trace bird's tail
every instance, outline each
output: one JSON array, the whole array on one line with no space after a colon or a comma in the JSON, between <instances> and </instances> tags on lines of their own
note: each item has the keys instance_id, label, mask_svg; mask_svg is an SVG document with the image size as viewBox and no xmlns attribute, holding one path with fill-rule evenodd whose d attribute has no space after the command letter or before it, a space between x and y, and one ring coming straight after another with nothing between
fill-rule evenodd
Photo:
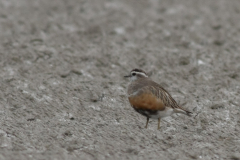
<instances>
[{"instance_id":1,"label":"bird's tail","mask_svg":"<svg viewBox=\"0 0 240 160\"><path fill-rule=\"evenodd\" d=\"M184 114L188 116L191 116L192 114L193 113L182 108L175 108L174 111L176 113L180 113Z\"/></svg>"}]
</instances>

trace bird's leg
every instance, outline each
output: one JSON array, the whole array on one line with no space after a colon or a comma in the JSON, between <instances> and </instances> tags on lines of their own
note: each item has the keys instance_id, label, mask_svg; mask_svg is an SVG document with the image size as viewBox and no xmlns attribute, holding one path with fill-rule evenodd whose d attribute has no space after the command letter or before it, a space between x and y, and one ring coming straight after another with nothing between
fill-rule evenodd
<instances>
[{"instance_id":1,"label":"bird's leg","mask_svg":"<svg viewBox=\"0 0 240 160\"><path fill-rule=\"evenodd\" d=\"M162 119L158 118L158 131L160 128L160 120Z\"/></svg>"},{"instance_id":2,"label":"bird's leg","mask_svg":"<svg viewBox=\"0 0 240 160\"><path fill-rule=\"evenodd\" d=\"M149 120L148 116L147 119L147 120L145 128L147 128Z\"/></svg>"}]
</instances>

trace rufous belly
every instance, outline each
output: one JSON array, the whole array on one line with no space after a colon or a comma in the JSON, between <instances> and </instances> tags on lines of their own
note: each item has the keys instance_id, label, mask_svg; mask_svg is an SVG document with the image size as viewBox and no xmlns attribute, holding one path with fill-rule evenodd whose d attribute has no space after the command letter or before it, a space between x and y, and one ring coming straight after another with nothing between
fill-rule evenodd
<instances>
[{"instance_id":1,"label":"rufous belly","mask_svg":"<svg viewBox=\"0 0 240 160\"><path fill-rule=\"evenodd\" d=\"M128 97L129 99L129 101L133 108L143 110L162 111L165 109L165 105L163 104L162 100L153 95L154 94L148 93L143 93L139 95L135 95Z\"/></svg>"}]
</instances>

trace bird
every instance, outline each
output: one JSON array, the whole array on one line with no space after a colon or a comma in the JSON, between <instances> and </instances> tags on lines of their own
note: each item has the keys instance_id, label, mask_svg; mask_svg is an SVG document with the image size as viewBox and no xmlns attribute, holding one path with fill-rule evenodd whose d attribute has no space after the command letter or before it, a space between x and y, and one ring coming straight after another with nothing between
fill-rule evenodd
<instances>
[{"instance_id":1,"label":"bird","mask_svg":"<svg viewBox=\"0 0 240 160\"><path fill-rule=\"evenodd\" d=\"M160 85L149 78L149 77L146 72L141 69L132 69L129 75L123 76L126 78L130 78L131 81L129 85L127 90L128 98L129 101L134 110L144 116L147 117L147 121L145 127L146 128L148 127L148 123L150 118L154 119L158 119L158 131L160 128L160 124L161 118L165 117L170 116L175 113L181 113L191 117L192 114L193 113L179 106L178 104L173 98L167 90L166 90Z\"/></svg>"}]
</instances>

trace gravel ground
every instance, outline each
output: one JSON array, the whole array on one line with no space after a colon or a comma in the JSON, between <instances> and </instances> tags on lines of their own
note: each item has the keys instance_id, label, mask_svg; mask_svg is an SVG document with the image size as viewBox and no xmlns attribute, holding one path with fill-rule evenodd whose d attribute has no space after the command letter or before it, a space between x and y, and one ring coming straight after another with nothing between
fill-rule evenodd
<instances>
[{"instance_id":1,"label":"gravel ground","mask_svg":"<svg viewBox=\"0 0 240 160\"><path fill-rule=\"evenodd\" d=\"M166 159L240 159L240 35L240 0L203 0L199 1L183 0L85 0L0 0L0 140L0 160L55 159ZM183 107L194 112L194 116L175 115L164 119L161 124L161 129L157 131L157 120L151 120L148 129L144 128L146 118L137 113L130 107L126 94L127 86L129 81L122 77L128 73L134 68L141 68L148 72L152 79L164 86Z\"/></svg>"}]
</instances>

